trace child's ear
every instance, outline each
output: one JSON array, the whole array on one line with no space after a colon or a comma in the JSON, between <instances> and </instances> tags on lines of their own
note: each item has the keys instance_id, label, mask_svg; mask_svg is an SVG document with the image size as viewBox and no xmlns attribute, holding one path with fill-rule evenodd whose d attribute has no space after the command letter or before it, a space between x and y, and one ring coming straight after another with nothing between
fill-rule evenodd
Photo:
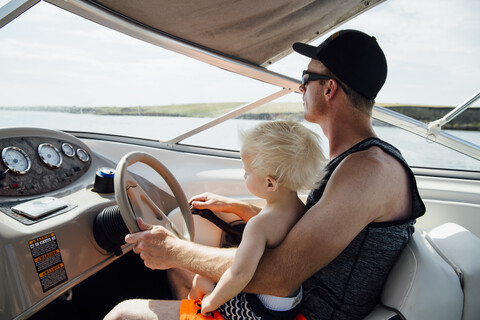
<instances>
[{"instance_id":1,"label":"child's ear","mask_svg":"<svg viewBox=\"0 0 480 320\"><path fill-rule=\"evenodd\" d=\"M269 176L266 177L266 182L267 188L269 191L273 191L273 192L277 191L278 187L278 182L273 177Z\"/></svg>"}]
</instances>

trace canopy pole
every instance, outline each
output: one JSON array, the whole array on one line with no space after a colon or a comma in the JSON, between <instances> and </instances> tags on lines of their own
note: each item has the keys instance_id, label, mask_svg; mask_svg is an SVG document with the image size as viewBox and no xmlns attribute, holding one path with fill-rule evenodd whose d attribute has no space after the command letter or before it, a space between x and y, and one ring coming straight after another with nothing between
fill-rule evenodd
<instances>
[{"instance_id":1,"label":"canopy pole","mask_svg":"<svg viewBox=\"0 0 480 320\"><path fill-rule=\"evenodd\" d=\"M428 124L428 134L436 136L441 130L443 126L458 116L477 100L480 98L480 91L479 91L469 99L462 104L451 111L443 117L437 120L433 121Z\"/></svg>"},{"instance_id":2,"label":"canopy pole","mask_svg":"<svg viewBox=\"0 0 480 320\"><path fill-rule=\"evenodd\" d=\"M29 9L42 0L11 0L2 6L0 4L0 28L2 28L10 22Z\"/></svg>"},{"instance_id":3,"label":"canopy pole","mask_svg":"<svg viewBox=\"0 0 480 320\"><path fill-rule=\"evenodd\" d=\"M183 134L168 141L167 143L175 144L187 138L221 123L234 118L253 109L261 106L267 103L277 99L289 93L295 92L289 89L283 88L283 89L265 97L237 108L214 119L187 132Z\"/></svg>"}]
</instances>

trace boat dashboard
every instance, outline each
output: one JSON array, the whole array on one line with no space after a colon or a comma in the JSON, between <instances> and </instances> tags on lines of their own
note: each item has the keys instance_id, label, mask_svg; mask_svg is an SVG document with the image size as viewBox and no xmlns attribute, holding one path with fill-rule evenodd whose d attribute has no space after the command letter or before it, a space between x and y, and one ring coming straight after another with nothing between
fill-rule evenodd
<instances>
[{"instance_id":1,"label":"boat dashboard","mask_svg":"<svg viewBox=\"0 0 480 320\"><path fill-rule=\"evenodd\" d=\"M31 225L36 224L68 211L78 206L75 202L67 203L67 206L57 210L52 209L43 198L63 198L80 190L92 189L96 172L99 167L111 168L114 164L96 156L87 145L73 136L59 131L31 128L0 129L0 148L2 159L0 170L0 210L6 215L24 225ZM26 203L31 203L30 209L24 212L14 209ZM31 215L30 210L36 211L36 215ZM102 199L110 197L103 195Z\"/></svg>"},{"instance_id":2,"label":"boat dashboard","mask_svg":"<svg viewBox=\"0 0 480 320\"><path fill-rule=\"evenodd\" d=\"M117 206L113 186L113 176L116 162L103 157L93 150L83 141L70 134L60 131L36 128L9 128L0 130L0 150L2 157L0 168L0 260L4 262L0 268L0 319L27 319L58 298L71 291L74 287L113 263L118 257L99 245L93 230L96 217L104 210ZM177 206L174 197L154 186L143 178L134 176L150 194L166 212ZM111 288L95 288L106 295L111 294ZM123 244L121 254L129 252L131 248ZM87 296L94 294L90 291Z\"/></svg>"},{"instance_id":3,"label":"boat dashboard","mask_svg":"<svg viewBox=\"0 0 480 320\"><path fill-rule=\"evenodd\" d=\"M2 163L4 167L1 174L0 193L4 196L30 196L54 191L69 185L87 172L91 165L90 153L84 148L72 141L60 138L29 136L25 137L8 137L0 140L0 146L2 149Z\"/></svg>"},{"instance_id":4,"label":"boat dashboard","mask_svg":"<svg viewBox=\"0 0 480 320\"><path fill-rule=\"evenodd\" d=\"M104 246L105 236L99 237L106 216L113 211L119 212L114 187L115 171L123 156L133 151L139 151L151 154L171 170L188 197L206 190L218 193L232 192L227 196L236 196L261 206L261 201L243 196L248 194L243 181L243 173L239 159L220 157L209 157L191 152L178 152L170 149L98 138L78 137L62 131L29 127L0 129L0 229L0 300L0 319L72 319L97 318L110 310L116 303L132 297L171 298L165 272L146 268L140 258L123 242L112 248ZM141 163L136 163L128 167L128 173L141 187L150 198L179 228L183 224L178 202L165 181L150 167ZM230 246L233 240L212 222L194 215L195 241L202 244L216 246ZM236 227L242 227L238 217L232 214L222 214L221 219Z\"/></svg>"}]
</instances>

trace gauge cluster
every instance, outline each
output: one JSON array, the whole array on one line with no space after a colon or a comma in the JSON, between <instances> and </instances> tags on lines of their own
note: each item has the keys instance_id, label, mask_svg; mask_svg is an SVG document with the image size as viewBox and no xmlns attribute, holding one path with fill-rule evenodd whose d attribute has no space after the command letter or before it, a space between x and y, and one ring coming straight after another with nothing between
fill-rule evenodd
<instances>
[{"instance_id":1,"label":"gauge cluster","mask_svg":"<svg viewBox=\"0 0 480 320\"><path fill-rule=\"evenodd\" d=\"M53 137L33 136L11 137L0 137L0 150L1 154L0 175L0 196L27 196L41 194L53 191L59 189L68 185L80 178L89 168L91 164L91 158L90 153L85 147L78 144L73 141L68 141Z\"/></svg>"}]
</instances>

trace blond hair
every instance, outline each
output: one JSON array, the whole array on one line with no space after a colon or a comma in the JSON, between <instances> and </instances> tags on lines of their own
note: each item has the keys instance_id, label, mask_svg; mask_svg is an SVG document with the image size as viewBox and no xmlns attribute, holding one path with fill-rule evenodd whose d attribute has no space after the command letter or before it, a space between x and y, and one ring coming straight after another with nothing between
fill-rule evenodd
<instances>
[{"instance_id":1,"label":"blond hair","mask_svg":"<svg viewBox=\"0 0 480 320\"><path fill-rule=\"evenodd\" d=\"M263 122L248 130L241 133L242 143L242 153L250 163L253 171L258 174L271 177L277 180L278 184L282 186L296 191L306 189L310 189L316 187L323 177L324 173L324 167L327 161L322 151L320 138L317 134L298 122L294 121L277 120Z\"/></svg>"}]
</instances>

